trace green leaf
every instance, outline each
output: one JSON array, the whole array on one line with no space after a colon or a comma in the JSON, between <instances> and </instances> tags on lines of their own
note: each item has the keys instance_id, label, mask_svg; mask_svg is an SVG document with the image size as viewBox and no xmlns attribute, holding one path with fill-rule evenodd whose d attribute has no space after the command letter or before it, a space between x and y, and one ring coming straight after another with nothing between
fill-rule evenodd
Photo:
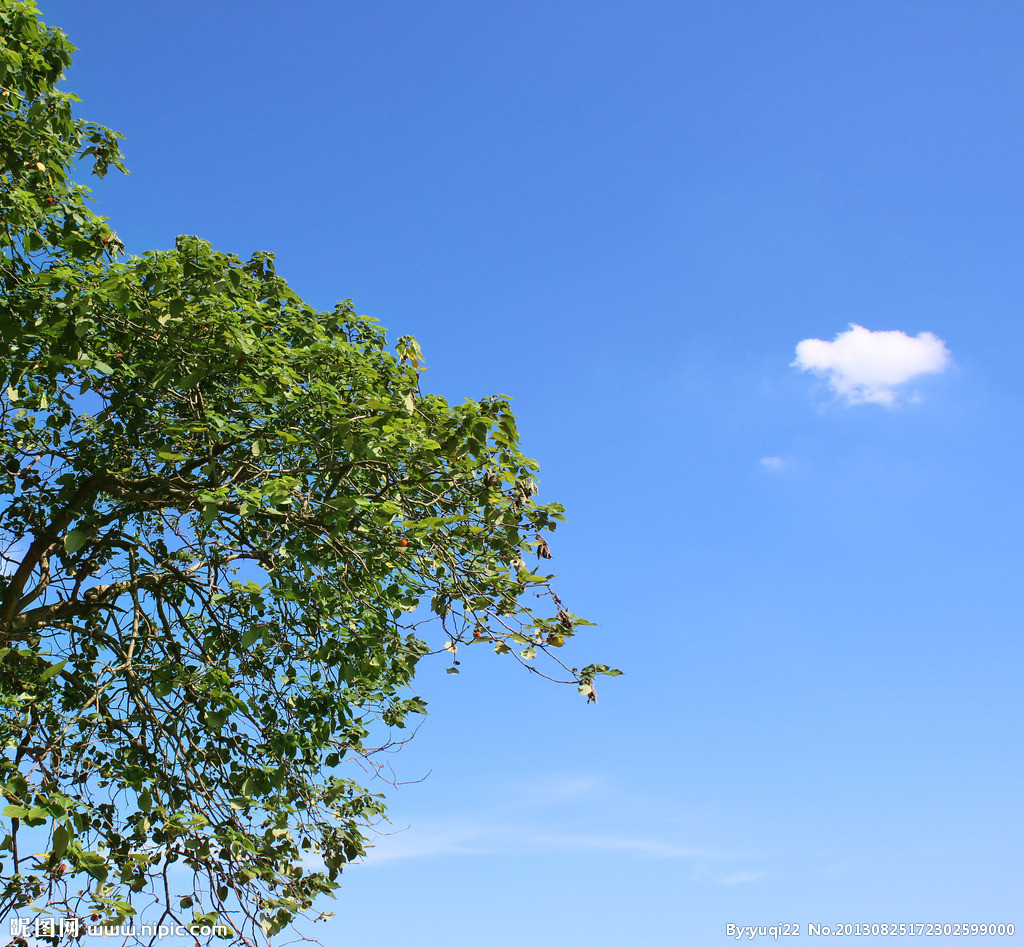
<instances>
[{"instance_id":1,"label":"green leaf","mask_svg":"<svg viewBox=\"0 0 1024 947\"><path fill-rule=\"evenodd\" d=\"M51 853L55 859L61 859L67 850L70 839L70 834L67 827L63 824L58 824L54 830Z\"/></svg>"},{"instance_id":2,"label":"green leaf","mask_svg":"<svg viewBox=\"0 0 1024 947\"><path fill-rule=\"evenodd\" d=\"M178 382L177 387L184 389L190 389L199 381L206 377L210 373L204 369L200 369L189 374L184 377Z\"/></svg>"},{"instance_id":3,"label":"green leaf","mask_svg":"<svg viewBox=\"0 0 1024 947\"><path fill-rule=\"evenodd\" d=\"M153 692L155 696L161 698L167 696L174 688L173 682L170 680L158 680L153 683Z\"/></svg>"},{"instance_id":4,"label":"green leaf","mask_svg":"<svg viewBox=\"0 0 1024 947\"><path fill-rule=\"evenodd\" d=\"M262 637L264 629L253 626L249 626L243 633L239 643L240 650L248 650L256 641Z\"/></svg>"},{"instance_id":5,"label":"green leaf","mask_svg":"<svg viewBox=\"0 0 1024 947\"><path fill-rule=\"evenodd\" d=\"M226 708L220 708L213 711L209 711L204 714L204 723L210 730L218 730L222 728L230 715L230 710Z\"/></svg>"},{"instance_id":6,"label":"green leaf","mask_svg":"<svg viewBox=\"0 0 1024 947\"><path fill-rule=\"evenodd\" d=\"M47 680L61 672L68 662L67 660L63 660L46 668L39 676L39 681L43 682Z\"/></svg>"},{"instance_id":7,"label":"green leaf","mask_svg":"<svg viewBox=\"0 0 1024 947\"><path fill-rule=\"evenodd\" d=\"M23 819L28 815L30 810L26 807L18 805L7 805L3 811L3 816L14 819Z\"/></svg>"},{"instance_id":8,"label":"green leaf","mask_svg":"<svg viewBox=\"0 0 1024 947\"><path fill-rule=\"evenodd\" d=\"M74 554L84 547L90 535L90 530L82 528L76 528L71 530L65 535L64 540L65 548L69 554Z\"/></svg>"}]
</instances>

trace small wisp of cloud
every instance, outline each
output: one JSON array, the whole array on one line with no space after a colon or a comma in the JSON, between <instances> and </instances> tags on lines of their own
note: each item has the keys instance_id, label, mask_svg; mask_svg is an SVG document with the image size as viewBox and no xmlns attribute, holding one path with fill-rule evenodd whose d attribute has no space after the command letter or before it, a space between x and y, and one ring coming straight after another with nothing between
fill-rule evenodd
<instances>
[{"instance_id":1,"label":"small wisp of cloud","mask_svg":"<svg viewBox=\"0 0 1024 947\"><path fill-rule=\"evenodd\" d=\"M824 376L834 391L849 404L876 403L890 406L896 403L899 388L920 375L943 372L952 359L944 342L930 332L921 332L915 338L901 331L872 331L851 322L849 330L839 333L832 342L819 339L805 339L796 346L796 358L791 366ZM911 401L920 399L916 396L911 396Z\"/></svg>"},{"instance_id":2,"label":"small wisp of cloud","mask_svg":"<svg viewBox=\"0 0 1024 947\"><path fill-rule=\"evenodd\" d=\"M772 471L779 471L783 469L788 465L784 458L777 456L766 456L759 459L760 466Z\"/></svg>"},{"instance_id":3,"label":"small wisp of cloud","mask_svg":"<svg viewBox=\"0 0 1024 947\"><path fill-rule=\"evenodd\" d=\"M730 886L734 885L747 883L759 880L767 876L767 872L761 871L743 870L716 879L719 884Z\"/></svg>"}]
</instances>

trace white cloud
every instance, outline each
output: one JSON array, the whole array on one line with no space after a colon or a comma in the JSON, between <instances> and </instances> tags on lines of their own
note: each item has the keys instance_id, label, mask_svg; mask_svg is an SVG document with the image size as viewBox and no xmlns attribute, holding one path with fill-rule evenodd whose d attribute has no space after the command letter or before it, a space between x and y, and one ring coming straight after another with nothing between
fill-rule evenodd
<instances>
[{"instance_id":1,"label":"white cloud","mask_svg":"<svg viewBox=\"0 0 1024 947\"><path fill-rule=\"evenodd\" d=\"M531 835L527 841L541 848L548 848L572 850L612 851L644 857L669 858L721 858L730 856L722 853L696 847L683 846L661 840L636 837L581 833L582 834L565 834L556 833Z\"/></svg>"},{"instance_id":2,"label":"white cloud","mask_svg":"<svg viewBox=\"0 0 1024 947\"><path fill-rule=\"evenodd\" d=\"M524 852L537 853L557 851L606 851L639 858L692 859L698 858L727 859L739 857L739 853L720 851L641 836L551 831L526 824L505 823L478 816L467 816L442 820L423 820L414 826L392 833L379 833L361 864L369 866L410 859L443 856L472 856Z\"/></svg>"},{"instance_id":3,"label":"white cloud","mask_svg":"<svg viewBox=\"0 0 1024 947\"><path fill-rule=\"evenodd\" d=\"M556 803L561 801L591 796L601 788L603 780L591 775L545 775L518 782L511 786L506 785L506 789L511 790L511 800L525 798L536 800L541 800L546 804Z\"/></svg>"},{"instance_id":4,"label":"white cloud","mask_svg":"<svg viewBox=\"0 0 1024 947\"><path fill-rule=\"evenodd\" d=\"M744 869L733 871L723 875L720 869L706 864L700 864L695 867L691 878L696 882L730 886L751 883L769 876L768 871Z\"/></svg>"},{"instance_id":5,"label":"white cloud","mask_svg":"<svg viewBox=\"0 0 1024 947\"><path fill-rule=\"evenodd\" d=\"M358 863L368 867L416 859L527 854L605 852L632 858L678 860L732 860L751 857L749 852L723 850L713 846L694 845L674 836L658 819L658 826L633 832L621 828L607 829L608 819L587 808L589 803L599 808L610 801L605 780L593 774L546 774L505 783L484 794L490 799L484 808L430 816L422 812L406 827L389 831L390 823L377 824L366 856Z\"/></svg>"},{"instance_id":6,"label":"white cloud","mask_svg":"<svg viewBox=\"0 0 1024 947\"><path fill-rule=\"evenodd\" d=\"M759 463L764 467L771 470L780 470L786 466L786 462L782 457L774 456L767 456L760 459Z\"/></svg>"},{"instance_id":7,"label":"white cloud","mask_svg":"<svg viewBox=\"0 0 1024 947\"><path fill-rule=\"evenodd\" d=\"M716 879L717 883L724 885L733 885L752 882L767 876L767 872L759 871L744 870L722 877Z\"/></svg>"},{"instance_id":8,"label":"white cloud","mask_svg":"<svg viewBox=\"0 0 1024 947\"><path fill-rule=\"evenodd\" d=\"M851 322L849 329L838 334L832 342L816 339L805 339L796 346L796 358L792 365L804 371L811 371L826 377L833 390L850 404L870 403L893 404L897 396L896 389L919 375L944 371L952 358L943 341L930 332L921 332L914 338L901 331L872 331Z\"/></svg>"},{"instance_id":9,"label":"white cloud","mask_svg":"<svg viewBox=\"0 0 1024 947\"><path fill-rule=\"evenodd\" d=\"M504 833L490 825L468 820L451 820L440 823L422 825L393 832L378 833L361 864L368 865L407 859L440 856L484 854L493 850L495 845L504 841Z\"/></svg>"}]
</instances>

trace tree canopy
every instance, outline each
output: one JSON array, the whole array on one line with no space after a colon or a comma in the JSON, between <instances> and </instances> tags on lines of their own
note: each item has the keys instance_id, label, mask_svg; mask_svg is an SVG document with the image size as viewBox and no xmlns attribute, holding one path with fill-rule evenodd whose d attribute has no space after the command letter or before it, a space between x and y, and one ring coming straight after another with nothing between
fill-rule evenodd
<instances>
[{"instance_id":1,"label":"tree canopy","mask_svg":"<svg viewBox=\"0 0 1024 947\"><path fill-rule=\"evenodd\" d=\"M243 944L271 937L334 888L343 865L365 853L367 826L384 812L382 799L361 786L361 766L426 704L408 689L419 659L443 653L456 674L458 645L488 646L593 698L596 675L617 672L600 664L568 669L556 652L585 622L565 608L537 565L551 556L545 535L563 518L560 505L537 502L536 464L522 454L506 397L453 404L421 391L422 352L410 336L389 347L380 326L344 301L325 313L303 302L275 272L273 254L256 252L247 262L188 235L171 248L130 257L73 174L89 162L95 175L123 168L116 132L74 116L75 97L57 87L74 49L61 31L41 25L34 4L0 0L0 567L0 777L6 801L0 828L0 915L34 906L115 924L141 911L167 922L210 927Z\"/></svg>"}]
</instances>

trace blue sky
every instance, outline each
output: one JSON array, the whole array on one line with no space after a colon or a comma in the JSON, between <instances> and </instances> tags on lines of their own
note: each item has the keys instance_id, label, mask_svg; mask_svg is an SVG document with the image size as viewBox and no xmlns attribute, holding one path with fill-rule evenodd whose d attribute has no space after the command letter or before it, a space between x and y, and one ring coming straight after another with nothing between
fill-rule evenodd
<instances>
[{"instance_id":1,"label":"blue sky","mask_svg":"<svg viewBox=\"0 0 1024 947\"><path fill-rule=\"evenodd\" d=\"M482 654L468 657L458 678L425 667L418 687L432 709L413 743L393 758L392 827L366 863L350 870L320 939L337 945L565 945L659 947L727 944L726 924L824 923L1014 923L1024 932L1021 504L1024 322L1023 6L996 2L295 2L41 2L45 21L63 27L80 49L69 78L85 116L123 131L131 177L105 180L94 191L131 253L170 246L178 233L196 233L241 256L269 248L296 291L325 309L341 298L423 344L430 388L452 399L511 394L527 451L541 462L542 498L565 503L569 518L552 543L562 599L601 626L572 642L574 664L600 659L627 672L600 685L597 706ZM807 338L832 343L800 368L796 346Z\"/></svg>"}]
</instances>

